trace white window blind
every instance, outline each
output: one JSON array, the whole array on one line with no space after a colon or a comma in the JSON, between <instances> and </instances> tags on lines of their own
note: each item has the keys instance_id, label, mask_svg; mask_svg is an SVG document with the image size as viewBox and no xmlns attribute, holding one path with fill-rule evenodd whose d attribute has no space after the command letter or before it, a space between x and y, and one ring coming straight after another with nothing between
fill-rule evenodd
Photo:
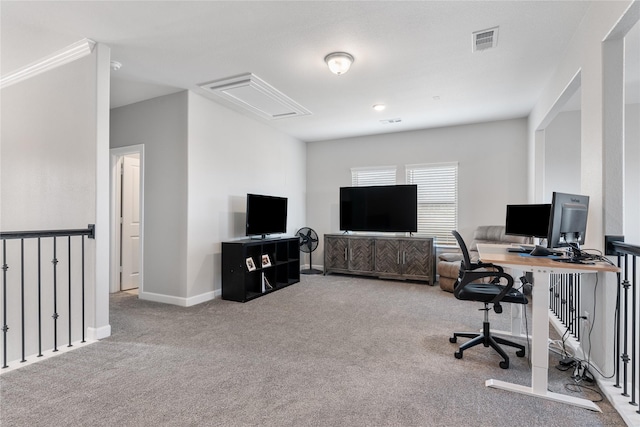
<instances>
[{"instance_id":1,"label":"white window blind","mask_svg":"<svg viewBox=\"0 0 640 427\"><path fill-rule=\"evenodd\" d=\"M391 166L389 167L354 168L351 169L352 179L352 186L363 186L386 185L396 185L396 166Z\"/></svg>"},{"instance_id":2,"label":"white window blind","mask_svg":"<svg viewBox=\"0 0 640 427\"><path fill-rule=\"evenodd\" d=\"M416 184L418 191L418 234L422 234L435 237L436 245L440 246L457 245L451 231L457 229L458 174L458 163L441 163L439 164L407 165L406 170L408 184Z\"/></svg>"}]
</instances>

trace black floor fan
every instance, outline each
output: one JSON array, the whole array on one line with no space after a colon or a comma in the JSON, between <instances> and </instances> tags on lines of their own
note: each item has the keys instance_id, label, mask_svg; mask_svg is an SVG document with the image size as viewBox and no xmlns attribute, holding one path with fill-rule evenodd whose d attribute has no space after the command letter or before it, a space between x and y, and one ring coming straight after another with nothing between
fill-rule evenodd
<instances>
[{"instance_id":1,"label":"black floor fan","mask_svg":"<svg viewBox=\"0 0 640 427\"><path fill-rule=\"evenodd\" d=\"M320 270L313 268L312 261L312 252L317 249L318 245L318 236L316 232L312 229L308 227L304 227L298 230L296 234L299 238L299 242L300 250L304 253L309 253L309 264L310 268L301 270L301 274L320 274L324 273Z\"/></svg>"}]
</instances>

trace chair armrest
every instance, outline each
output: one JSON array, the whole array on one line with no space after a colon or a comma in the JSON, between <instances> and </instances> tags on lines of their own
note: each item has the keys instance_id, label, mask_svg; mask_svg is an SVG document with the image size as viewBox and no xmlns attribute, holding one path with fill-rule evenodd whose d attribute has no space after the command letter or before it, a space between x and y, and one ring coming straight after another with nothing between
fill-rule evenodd
<instances>
[{"instance_id":1,"label":"chair armrest","mask_svg":"<svg viewBox=\"0 0 640 427\"><path fill-rule=\"evenodd\" d=\"M472 265L469 270L476 270L481 268L486 269L490 271L496 271L501 273L505 273L503 267L489 263L478 262L476 263L472 263Z\"/></svg>"}]
</instances>

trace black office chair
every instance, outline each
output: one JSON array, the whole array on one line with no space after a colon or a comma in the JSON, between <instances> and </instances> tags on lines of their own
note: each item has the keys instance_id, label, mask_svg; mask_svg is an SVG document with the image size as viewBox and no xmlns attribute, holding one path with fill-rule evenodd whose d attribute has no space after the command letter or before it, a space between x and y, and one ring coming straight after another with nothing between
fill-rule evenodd
<instances>
[{"instance_id":1,"label":"black office chair","mask_svg":"<svg viewBox=\"0 0 640 427\"><path fill-rule=\"evenodd\" d=\"M489 304L493 304L493 308L496 313L502 313L502 302L508 303L527 304L528 300L523 293L513 288L514 280L512 276L504 272L503 268L497 265L479 262L472 263L466 246L460 234L455 229L452 233L458 242L464 258L461 264L460 274L454 289L454 294L457 299L471 301L476 301L484 303L484 309L479 309L485 312L482 332L455 332L449 341L456 344L458 337L472 338L471 340L461 345L454 354L457 359L462 359L464 351L481 343L486 347L490 346L502 356L503 360L498 365L505 370L509 367L509 358L499 344L517 348L516 356L521 357L525 356L525 346L490 334L490 325L488 317ZM479 280L491 277L491 282L483 282ZM506 280L506 286L500 283Z\"/></svg>"}]
</instances>

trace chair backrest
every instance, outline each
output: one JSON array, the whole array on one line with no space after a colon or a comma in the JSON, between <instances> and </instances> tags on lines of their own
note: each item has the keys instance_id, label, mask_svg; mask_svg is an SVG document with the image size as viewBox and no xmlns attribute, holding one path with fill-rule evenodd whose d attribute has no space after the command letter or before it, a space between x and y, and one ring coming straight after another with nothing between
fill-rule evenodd
<instances>
[{"instance_id":1,"label":"chair backrest","mask_svg":"<svg viewBox=\"0 0 640 427\"><path fill-rule=\"evenodd\" d=\"M461 250L463 257L463 264L462 269L466 270L471 268L472 264L468 249L462 237L456 230L452 230L451 232L456 239Z\"/></svg>"}]
</instances>

